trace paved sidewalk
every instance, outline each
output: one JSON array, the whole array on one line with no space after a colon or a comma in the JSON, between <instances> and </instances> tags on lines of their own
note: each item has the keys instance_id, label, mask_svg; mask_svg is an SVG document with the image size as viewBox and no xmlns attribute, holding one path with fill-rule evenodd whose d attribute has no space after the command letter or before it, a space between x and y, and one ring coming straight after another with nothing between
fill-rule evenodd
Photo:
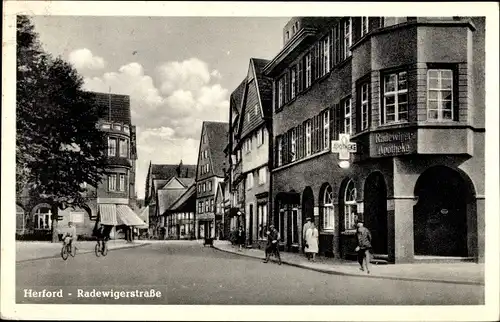
<instances>
[{"instance_id":1,"label":"paved sidewalk","mask_svg":"<svg viewBox=\"0 0 500 322\"><path fill-rule=\"evenodd\" d=\"M306 259L305 255L283 252L281 254L282 263L290 265L322 272L331 274L355 276L360 276L372 278L381 278L402 280L440 282L461 284L484 285L484 264L480 264L467 262L453 263L428 263L404 264L370 265L370 274L359 270L359 264L355 261L348 261L330 258L318 257L314 263ZM264 259L265 255L264 250L254 249L244 249L240 252L227 241L214 241L214 247L219 250L255 258ZM271 260L276 261L272 256Z\"/></svg>"},{"instance_id":2,"label":"paved sidewalk","mask_svg":"<svg viewBox=\"0 0 500 322\"><path fill-rule=\"evenodd\" d=\"M57 243L33 241L16 241L16 262L20 262L48 258L59 257L62 245L62 242ZM148 244L148 241L136 240L132 243L128 243L124 240L110 240L108 243L108 249L111 250L138 247ZM77 241L77 256L80 254L94 252L96 241Z\"/></svg>"}]
</instances>

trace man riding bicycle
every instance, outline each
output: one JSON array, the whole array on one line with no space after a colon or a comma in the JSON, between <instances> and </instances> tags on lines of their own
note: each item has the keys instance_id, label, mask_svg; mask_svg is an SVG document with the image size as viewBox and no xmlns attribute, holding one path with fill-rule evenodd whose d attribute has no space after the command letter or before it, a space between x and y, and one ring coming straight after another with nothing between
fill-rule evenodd
<instances>
[{"instance_id":1,"label":"man riding bicycle","mask_svg":"<svg viewBox=\"0 0 500 322\"><path fill-rule=\"evenodd\" d=\"M74 240L76 242L77 235L76 231L76 227L72 224L74 223L70 221L69 223L68 221L68 228L65 233L64 232L63 239L64 245L69 245L70 247L71 250L73 245Z\"/></svg>"},{"instance_id":2,"label":"man riding bicycle","mask_svg":"<svg viewBox=\"0 0 500 322\"><path fill-rule=\"evenodd\" d=\"M94 234L96 236L99 247L102 251L104 251L106 246L106 243L109 239L109 237L112 226L107 226L100 223Z\"/></svg>"}]
</instances>

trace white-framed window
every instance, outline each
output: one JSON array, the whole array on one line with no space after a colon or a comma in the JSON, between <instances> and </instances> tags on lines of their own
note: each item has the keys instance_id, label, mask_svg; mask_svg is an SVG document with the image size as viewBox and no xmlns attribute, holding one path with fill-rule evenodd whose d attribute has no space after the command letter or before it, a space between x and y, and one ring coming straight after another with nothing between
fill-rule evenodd
<instances>
[{"instance_id":1,"label":"white-framed window","mask_svg":"<svg viewBox=\"0 0 500 322\"><path fill-rule=\"evenodd\" d=\"M407 72L403 71L403 72L392 73L384 76L384 119L385 123L403 122L408 121L408 95L407 76Z\"/></svg>"},{"instance_id":2,"label":"white-framed window","mask_svg":"<svg viewBox=\"0 0 500 322\"><path fill-rule=\"evenodd\" d=\"M278 155L278 164L276 165L281 166L282 164L282 154L283 150L282 143L282 137L278 137L277 139Z\"/></svg>"},{"instance_id":3,"label":"white-framed window","mask_svg":"<svg viewBox=\"0 0 500 322\"><path fill-rule=\"evenodd\" d=\"M297 74L295 65L291 70L291 99L294 99L296 95L296 80Z\"/></svg>"},{"instance_id":4,"label":"white-framed window","mask_svg":"<svg viewBox=\"0 0 500 322\"><path fill-rule=\"evenodd\" d=\"M330 146L330 110L326 110L323 114L323 128L324 132L323 137L323 148L324 150L328 150Z\"/></svg>"},{"instance_id":5,"label":"white-framed window","mask_svg":"<svg viewBox=\"0 0 500 322\"><path fill-rule=\"evenodd\" d=\"M291 152L290 150L291 156L291 160L292 162L296 160L297 153L296 145L297 147L296 140L296 135L295 130L292 130L291 133L290 137L291 145Z\"/></svg>"},{"instance_id":6,"label":"white-framed window","mask_svg":"<svg viewBox=\"0 0 500 322\"><path fill-rule=\"evenodd\" d=\"M120 155L120 157L128 157L128 140L122 139L120 139L119 149Z\"/></svg>"},{"instance_id":7,"label":"white-framed window","mask_svg":"<svg viewBox=\"0 0 500 322\"><path fill-rule=\"evenodd\" d=\"M210 170L210 164L207 163L205 166L206 166L206 172L207 174Z\"/></svg>"},{"instance_id":8,"label":"white-framed window","mask_svg":"<svg viewBox=\"0 0 500 322\"><path fill-rule=\"evenodd\" d=\"M119 174L119 191L125 191L125 175L123 174Z\"/></svg>"},{"instance_id":9,"label":"white-framed window","mask_svg":"<svg viewBox=\"0 0 500 322\"><path fill-rule=\"evenodd\" d=\"M214 199L212 199L214 198L210 199L210 206L209 211L212 212L214 211Z\"/></svg>"},{"instance_id":10,"label":"white-framed window","mask_svg":"<svg viewBox=\"0 0 500 322\"><path fill-rule=\"evenodd\" d=\"M50 230L51 228L52 223L51 216L52 216L51 209L48 207L44 207L42 206L37 209L33 217L34 230L35 229L46 230Z\"/></svg>"},{"instance_id":11,"label":"white-framed window","mask_svg":"<svg viewBox=\"0 0 500 322\"><path fill-rule=\"evenodd\" d=\"M453 120L453 71L448 69L429 69L427 75L427 86L428 90L427 101L427 120L444 121Z\"/></svg>"},{"instance_id":12,"label":"white-framed window","mask_svg":"<svg viewBox=\"0 0 500 322\"><path fill-rule=\"evenodd\" d=\"M198 204L198 213L203 213L203 201L199 201Z\"/></svg>"},{"instance_id":13,"label":"white-framed window","mask_svg":"<svg viewBox=\"0 0 500 322\"><path fill-rule=\"evenodd\" d=\"M128 125L124 125L123 127L123 131L128 134L130 133L130 129Z\"/></svg>"},{"instance_id":14,"label":"white-framed window","mask_svg":"<svg viewBox=\"0 0 500 322\"><path fill-rule=\"evenodd\" d=\"M257 115L259 114L259 106L256 104L254 107L254 114Z\"/></svg>"},{"instance_id":15,"label":"white-framed window","mask_svg":"<svg viewBox=\"0 0 500 322\"><path fill-rule=\"evenodd\" d=\"M346 187L344 197L344 230L352 230L356 228L355 224L357 219L357 205L356 200L357 194L355 186L353 181L349 180Z\"/></svg>"},{"instance_id":16,"label":"white-framed window","mask_svg":"<svg viewBox=\"0 0 500 322\"><path fill-rule=\"evenodd\" d=\"M113 130L121 131L121 124L113 124Z\"/></svg>"},{"instance_id":17,"label":"white-framed window","mask_svg":"<svg viewBox=\"0 0 500 322\"><path fill-rule=\"evenodd\" d=\"M328 34L325 39L323 41L323 58L322 75L323 75L327 74L330 70L330 37Z\"/></svg>"},{"instance_id":18,"label":"white-framed window","mask_svg":"<svg viewBox=\"0 0 500 322\"><path fill-rule=\"evenodd\" d=\"M202 188L203 192L206 192L206 182L204 182L203 185L203 190Z\"/></svg>"},{"instance_id":19,"label":"white-framed window","mask_svg":"<svg viewBox=\"0 0 500 322\"><path fill-rule=\"evenodd\" d=\"M350 56L351 54L350 48L352 44L352 18L349 17L348 19L344 21L344 57L346 58Z\"/></svg>"},{"instance_id":20,"label":"white-framed window","mask_svg":"<svg viewBox=\"0 0 500 322\"><path fill-rule=\"evenodd\" d=\"M267 182L267 167L263 167L259 169L259 184L263 184Z\"/></svg>"},{"instance_id":21,"label":"white-framed window","mask_svg":"<svg viewBox=\"0 0 500 322\"><path fill-rule=\"evenodd\" d=\"M117 178L116 174L109 174L108 177L108 190L111 191L116 191L116 184Z\"/></svg>"},{"instance_id":22,"label":"white-framed window","mask_svg":"<svg viewBox=\"0 0 500 322\"><path fill-rule=\"evenodd\" d=\"M360 95L361 103L360 101L361 117L361 131L365 130L368 128L369 124L369 85L370 84L366 83L361 85L360 90L361 91Z\"/></svg>"},{"instance_id":23,"label":"white-framed window","mask_svg":"<svg viewBox=\"0 0 500 322\"><path fill-rule=\"evenodd\" d=\"M202 184L198 184L198 193L201 193L202 189Z\"/></svg>"},{"instance_id":24,"label":"white-framed window","mask_svg":"<svg viewBox=\"0 0 500 322\"><path fill-rule=\"evenodd\" d=\"M311 133L312 126L311 124L311 120L307 120L309 121L306 121L306 156L312 155L311 154L312 150Z\"/></svg>"},{"instance_id":25,"label":"white-framed window","mask_svg":"<svg viewBox=\"0 0 500 322\"><path fill-rule=\"evenodd\" d=\"M307 53L305 57L306 72L305 79L305 88L308 88L312 83L312 77L311 58L311 53Z\"/></svg>"},{"instance_id":26,"label":"white-framed window","mask_svg":"<svg viewBox=\"0 0 500 322\"><path fill-rule=\"evenodd\" d=\"M101 127L102 127L102 129L106 130L111 129L111 124L107 123L103 123Z\"/></svg>"},{"instance_id":27,"label":"white-framed window","mask_svg":"<svg viewBox=\"0 0 500 322\"><path fill-rule=\"evenodd\" d=\"M247 118L247 122L250 122L251 117L251 113L249 110L246 114Z\"/></svg>"},{"instance_id":28,"label":"white-framed window","mask_svg":"<svg viewBox=\"0 0 500 322\"><path fill-rule=\"evenodd\" d=\"M248 172L247 179L247 190L249 190L253 188L253 174L251 171L249 174Z\"/></svg>"},{"instance_id":29,"label":"white-framed window","mask_svg":"<svg viewBox=\"0 0 500 322\"><path fill-rule=\"evenodd\" d=\"M207 142L207 138L206 134L204 135L203 136L203 140L202 138L204 144L205 143Z\"/></svg>"},{"instance_id":30,"label":"white-framed window","mask_svg":"<svg viewBox=\"0 0 500 322\"><path fill-rule=\"evenodd\" d=\"M344 132L351 135L352 133L352 109L351 98L347 98L344 102Z\"/></svg>"},{"instance_id":31,"label":"white-framed window","mask_svg":"<svg viewBox=\"0 0 500 322\"><path fill-rule=\"evenodd\" d=\"M205 200L205 213L208 213L209 211L209 200Z\"/></svg>"},{"instance_id":32,"label":"white-framed window","mask_svg":"<svg viewBox=\"0 0 500 322\"><path fill-rule=\"evenodd\" d=\"M212 183L213 182L209 181L207 183L208 187L207 188L208 191L212 191Z\"/></svg>"},{"instance_id":33,"label":"white-framed window","mask_svg":"<svg viewBox=\"0 0 500 322\"><path fill-rule=\"evenodd\" d=\"M268 221L267 204L261 204L259 205L258 206L258 239L263 240L267 239L266 230L267 232Z\"/></svg>"},{"instance_id":34,"label":"white-framed window","mask_svg":"<svg viewBox=\"0 0 500 322\"><path fill-rule=\"evenodd\" d=\"M362 16L361 19L361 37L365 35L369 32L369 17L367 16Z\"/></svg>"},{"instance_id":35,"label":"white-framed window","mask_svg":"<svg viewBox=\"0 0 500 322\"><path fill-rule=\"evenodd\" d=\"M279 107L283 106L284 102L284 77L283 77L278 80L278 107Z\"/></svg>"},{"instance_id":36,"label":"white-framed window","mask_svg":"<svg viewBox=\"0 0 500 322\"><path fill-rule=\"evenodd\" d=\"M114 138L108 138L108 156L116 156L117 142L118 141Z\"/></svg>"},{"instance_id":37,"label":"white-framed window","mask_svg":"<svg viewBox=\"0 0 500 322\"><path fill-rule=\"evenodd\" d=\"M333 191L332 186L328 185L324 192L323 199L323 230L333 230L334 228L334 208Z\"/></svg>"}]
</instances>

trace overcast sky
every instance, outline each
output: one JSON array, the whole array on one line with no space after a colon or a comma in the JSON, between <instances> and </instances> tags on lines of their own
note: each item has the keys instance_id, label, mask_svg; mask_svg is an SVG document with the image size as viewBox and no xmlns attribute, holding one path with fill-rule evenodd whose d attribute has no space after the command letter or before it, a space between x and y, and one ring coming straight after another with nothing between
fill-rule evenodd
<instances>
[{"instance_id":1,"label":"overcast sky","mask_svg":"<svg viewBox=\"0 0 500 322\"><path fill-rule=\"evenodd\" d=\"M37 16L32 18L45 50L72 63L85 79L85 90L108 92L110 86L113 93L126 94L131 96L132 122L138 127L138 158L136 186L139 199L144 196L145 179L149 162L158 163L177 163L182 159L184 164L196 164L202 120L227 120L230 94L246 75L250 57L272 59L282 47L282 29L289 18L276 17L270 18L163 17L129 17Z\"/></svg>"}]
</instances>

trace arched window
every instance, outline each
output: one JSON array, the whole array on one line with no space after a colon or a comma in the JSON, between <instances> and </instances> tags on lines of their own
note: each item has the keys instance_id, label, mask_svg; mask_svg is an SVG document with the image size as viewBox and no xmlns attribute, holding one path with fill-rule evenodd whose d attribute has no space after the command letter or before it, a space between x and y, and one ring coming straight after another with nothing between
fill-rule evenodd
<instances>
[{"instance_id":1,"label":"arched window","mask_svg":"<svg viewBox=\"0 0 500 322\"><path fill-rule=\"evenodd\" d=\"M350 179L346 186L344 197L344 230L350 230L355 229L355 223L357 216L357 210L356 197L357 195L355 186L353 181Z\"/></svg>"},{"instance_id":2,"label":"arched window","mask_svg":"<svg viewBox=\"0 0 500 322\"><path fill-rule=\"evenodd\" d=\"M49 207L41 206L35 212L33 220L35 221L33 223L34 229L46 230L50 230L51 228L52 221L51 220L51 210Z\"/></svg>"},{"instance_id":3,"label":"arched window","mask_svg":"<svg viewBox=\"0 0 500 322\"><path fill-rule=\"evenodd\" d=\"M325 190L323 196L323 230L333 230L334 228L334 208L333 191L332 186L328 185Z\"/></svg>"}]
</instances>

